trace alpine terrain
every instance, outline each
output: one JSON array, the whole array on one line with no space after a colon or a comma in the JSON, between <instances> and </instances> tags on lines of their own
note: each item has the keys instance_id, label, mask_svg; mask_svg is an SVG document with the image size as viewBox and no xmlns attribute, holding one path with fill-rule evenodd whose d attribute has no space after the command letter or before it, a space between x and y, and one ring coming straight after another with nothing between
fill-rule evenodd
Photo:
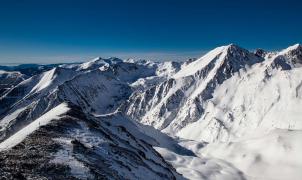
<instances>
[{"instance_id":1,"label":"alpine terrain","mask_svg":"<svg viewBox=\"0 0 302 180\"><path fill-rule=\"evenodd\" d=\"M97 58L84 63L40 65L33 64L14 66L0 66L0 179L149 179L156 180L160 179L249 180L281 180L285 179L298 180L302 178L302 45L296 44L278 52L270 52L260 49L252 52L231 43L230 45L217 47L198 59L193 59L183 62L174 61L158 62L131 59L123 60L116 58Z\"/></svg>"}]
</instances>

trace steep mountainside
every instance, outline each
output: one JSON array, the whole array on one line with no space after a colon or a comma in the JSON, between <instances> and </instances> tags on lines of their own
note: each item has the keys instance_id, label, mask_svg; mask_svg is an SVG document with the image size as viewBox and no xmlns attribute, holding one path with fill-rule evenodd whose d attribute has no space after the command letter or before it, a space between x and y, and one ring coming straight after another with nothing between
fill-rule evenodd
<instances>
[{"instance_id":1,"label":"steep mountainside","mask_svg":"<svg viewBox=\"0 0 302 180\"><path fill-rule=\"evenodd\" d=\"M174 133L189 124L196 121L201 118L205 111L204 103L211 98L214 91L218 86L231 77L240 70L244 71L252 65L263 61L263 58L257 56L235 45L230 45L217 48L213 50L201 58L184 67L171 78L156 86L151 87L144 92L133 94L130 99L126 111L129 116L145 124L151 125L161 130L165 129L170 133Z\"/></svg>"},{"instance_id":2,"label":"steep mountainside","mask_svg":"<svg viewBox=\"0 0 302 180\"><path fill-rule=\"evenodd\" d=\"M275 129L279 129L298 130L302 128L302 123L301 118L302 113L301 109L302 101L301 96L302 90L301 86L302 80L302 72L300 66L301 59L297 59L302 53L301 46L295 46L273 55L269 55L264 62L254 65L245 72L241 72L236 74L224 82L221 86L216 88L213 94L213 98L208 101L205 107L205 114L201 117L202 121L199 121L188 126L178 133L180 136L192 139L202 139L208 141L222 140L223 141L234 140L241 137L248 136L253 136L257 131L257 134L267 133ZM293 53L298 56L292 56ZM195 127L193 131L192 127Z\"/></svg>"}]
</instances>

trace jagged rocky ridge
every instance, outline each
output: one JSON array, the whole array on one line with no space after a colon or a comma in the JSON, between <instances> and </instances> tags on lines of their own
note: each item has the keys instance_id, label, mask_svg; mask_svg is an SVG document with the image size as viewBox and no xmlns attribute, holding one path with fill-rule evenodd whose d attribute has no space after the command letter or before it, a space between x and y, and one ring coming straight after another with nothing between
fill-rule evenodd
<instances>
[{"instance_id":1,"label":"jagged rocky ridge","mask_svg":"<svg viewBox=\"0 0 302 180\"><path fill-rule=\"evenodd\" d=\"M7 151L0 152L0 163L1 167L0 174L1 178L16 179L41 179L45 178L50 179L138 179L153 177L149 179L175 179L179 176L172 167L172 166L165 162L161 156L153 149L150 143L155 140L150 139L136 130L132 124L118 113L100 117L90 116L82 112L81 109L73 105L67 105L71 108L66 113L61 114L59 118L46 125L42 126L23 140L22 142ZM126 129L131 129L131 133Z\"/></svg>"}]
</instances>

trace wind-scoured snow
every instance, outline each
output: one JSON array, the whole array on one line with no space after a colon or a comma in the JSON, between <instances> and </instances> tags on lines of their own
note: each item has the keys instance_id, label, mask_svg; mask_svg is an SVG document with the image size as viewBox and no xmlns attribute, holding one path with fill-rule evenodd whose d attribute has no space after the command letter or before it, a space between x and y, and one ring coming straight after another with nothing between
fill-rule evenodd
<instances>
[{"instance_id":1,"label":"wind-scoured snow","mask_svg":"<svg viewBox=\"0 0 302 180\"><path fill-rule=\"evenodd\" d=\"M67 112L69 110L68 106L64 103L62 103L37 119L7 139L1 143L0 144L0 151L6 150L11 148L15 146L21 142L29 135L39 128L41 126L43 126L49 123L51 120L59 118L60 115Z\"/></svg>"}]
</instances>

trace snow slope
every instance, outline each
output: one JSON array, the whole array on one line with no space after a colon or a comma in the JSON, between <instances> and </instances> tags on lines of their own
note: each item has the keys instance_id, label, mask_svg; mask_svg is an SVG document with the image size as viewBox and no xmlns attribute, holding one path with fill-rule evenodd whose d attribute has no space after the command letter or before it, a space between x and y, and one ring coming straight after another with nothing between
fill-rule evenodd
<instances>
[{"instance_id":1,"label":"snow slope","mask_svg":"<svg viewBox=\"0 0 302 180\"><path fill-rule=\"evenodd\" d=\"M9 114L2 119L0 121L0 131L4 130L10 123L18 117L20 113L26 109L25 107L23 108L21 108L17 110L10 114Z\"/></svg>"},{"instance_id":2,"label":"snow slope","mask_svg":"<svg viewBox=\"0 0 302 180\"><path fill-rule=\"evenodd\" d=\"M213 158L200 157L196 156L188 156L180 155L176 153L165 148L158 147L154 148L164 157L166 161L170 162L176 170L186 178L192 180L214 180L218 179L229 180L243 180L245 179L241 172L231 165L225 161Z\"/></svg>"},{"instance_id":3,"label":"snow slope","mask_svg":"<svg viewBox=\"0 0 302 180\"><path fill-rule=\"evenodd\" d=\"M43 76L37 85L35 86L34 87L31 91L31 92L35 91L37 92L45 88L51 84L52 79L54 79L55 68L51 70L44 73L43 72Z\"/></svg>"},{"instance_id":4,"label":"snow slope","mask_svg":"<svg viewBox=\"0 0 302 180\"><path fill-rule=\"evenodd\" d=\"M37 93L43 90L43 89L47 89L48 91L67 81L71 79L79 73L73 71L68 69L57 67L53 69L42 73L41 78L37 84L31 89L30 93Z\"/></svg>"},{"instance_id":5,"label":"snow slope","mask_svg":"<svg viewBox=\"0 0 302 180\"><path fill-rule=\"evenodd\" d=\"M201 69L205 68L212 60L218 57L222 57L222 58L226 55L221 53L226 53L230 45L228 46L224 46L218 47L212 50L205 55L199 59L193 62L184 68L183 68L176 74L174 76L175 79L187 76L193 75L198 71Z\"/></svg>"},{"instance_id":6,"label":"snow slope","mask_svg":"<svg viewBox=\"0 0 302 180\"><path fill-rule=\"evenodd\" d=\"M301 153L302 149L302 145L301 141L302 135L302 130L279 130L277 129L266 135L250 139L227 143L215 143L207 145L205 148L200 150L201 156L206 157L212 157L222 159L231 163L245 174L248 179L270 179L279 180L288 179L297 180L301 179L302 175L301 169L302 165L302 157Z\"/></svg>"},{"instance_id":7,"label":"snow slope","mask_svg":"<svg viewBox=\"0 0 302 180\"><path fill-rule=\"evenodd\" d=\"M66 104L62 103L45 114L43 115L39 118L35 120L31 123L4 141L0 143L0 151L6 150L15 146L21 142L29 135L39 128L41 126L43 126L47 124L52 120L59 118L60 115L67 112L69 109Z\"/></svg>"}]
</instances>

